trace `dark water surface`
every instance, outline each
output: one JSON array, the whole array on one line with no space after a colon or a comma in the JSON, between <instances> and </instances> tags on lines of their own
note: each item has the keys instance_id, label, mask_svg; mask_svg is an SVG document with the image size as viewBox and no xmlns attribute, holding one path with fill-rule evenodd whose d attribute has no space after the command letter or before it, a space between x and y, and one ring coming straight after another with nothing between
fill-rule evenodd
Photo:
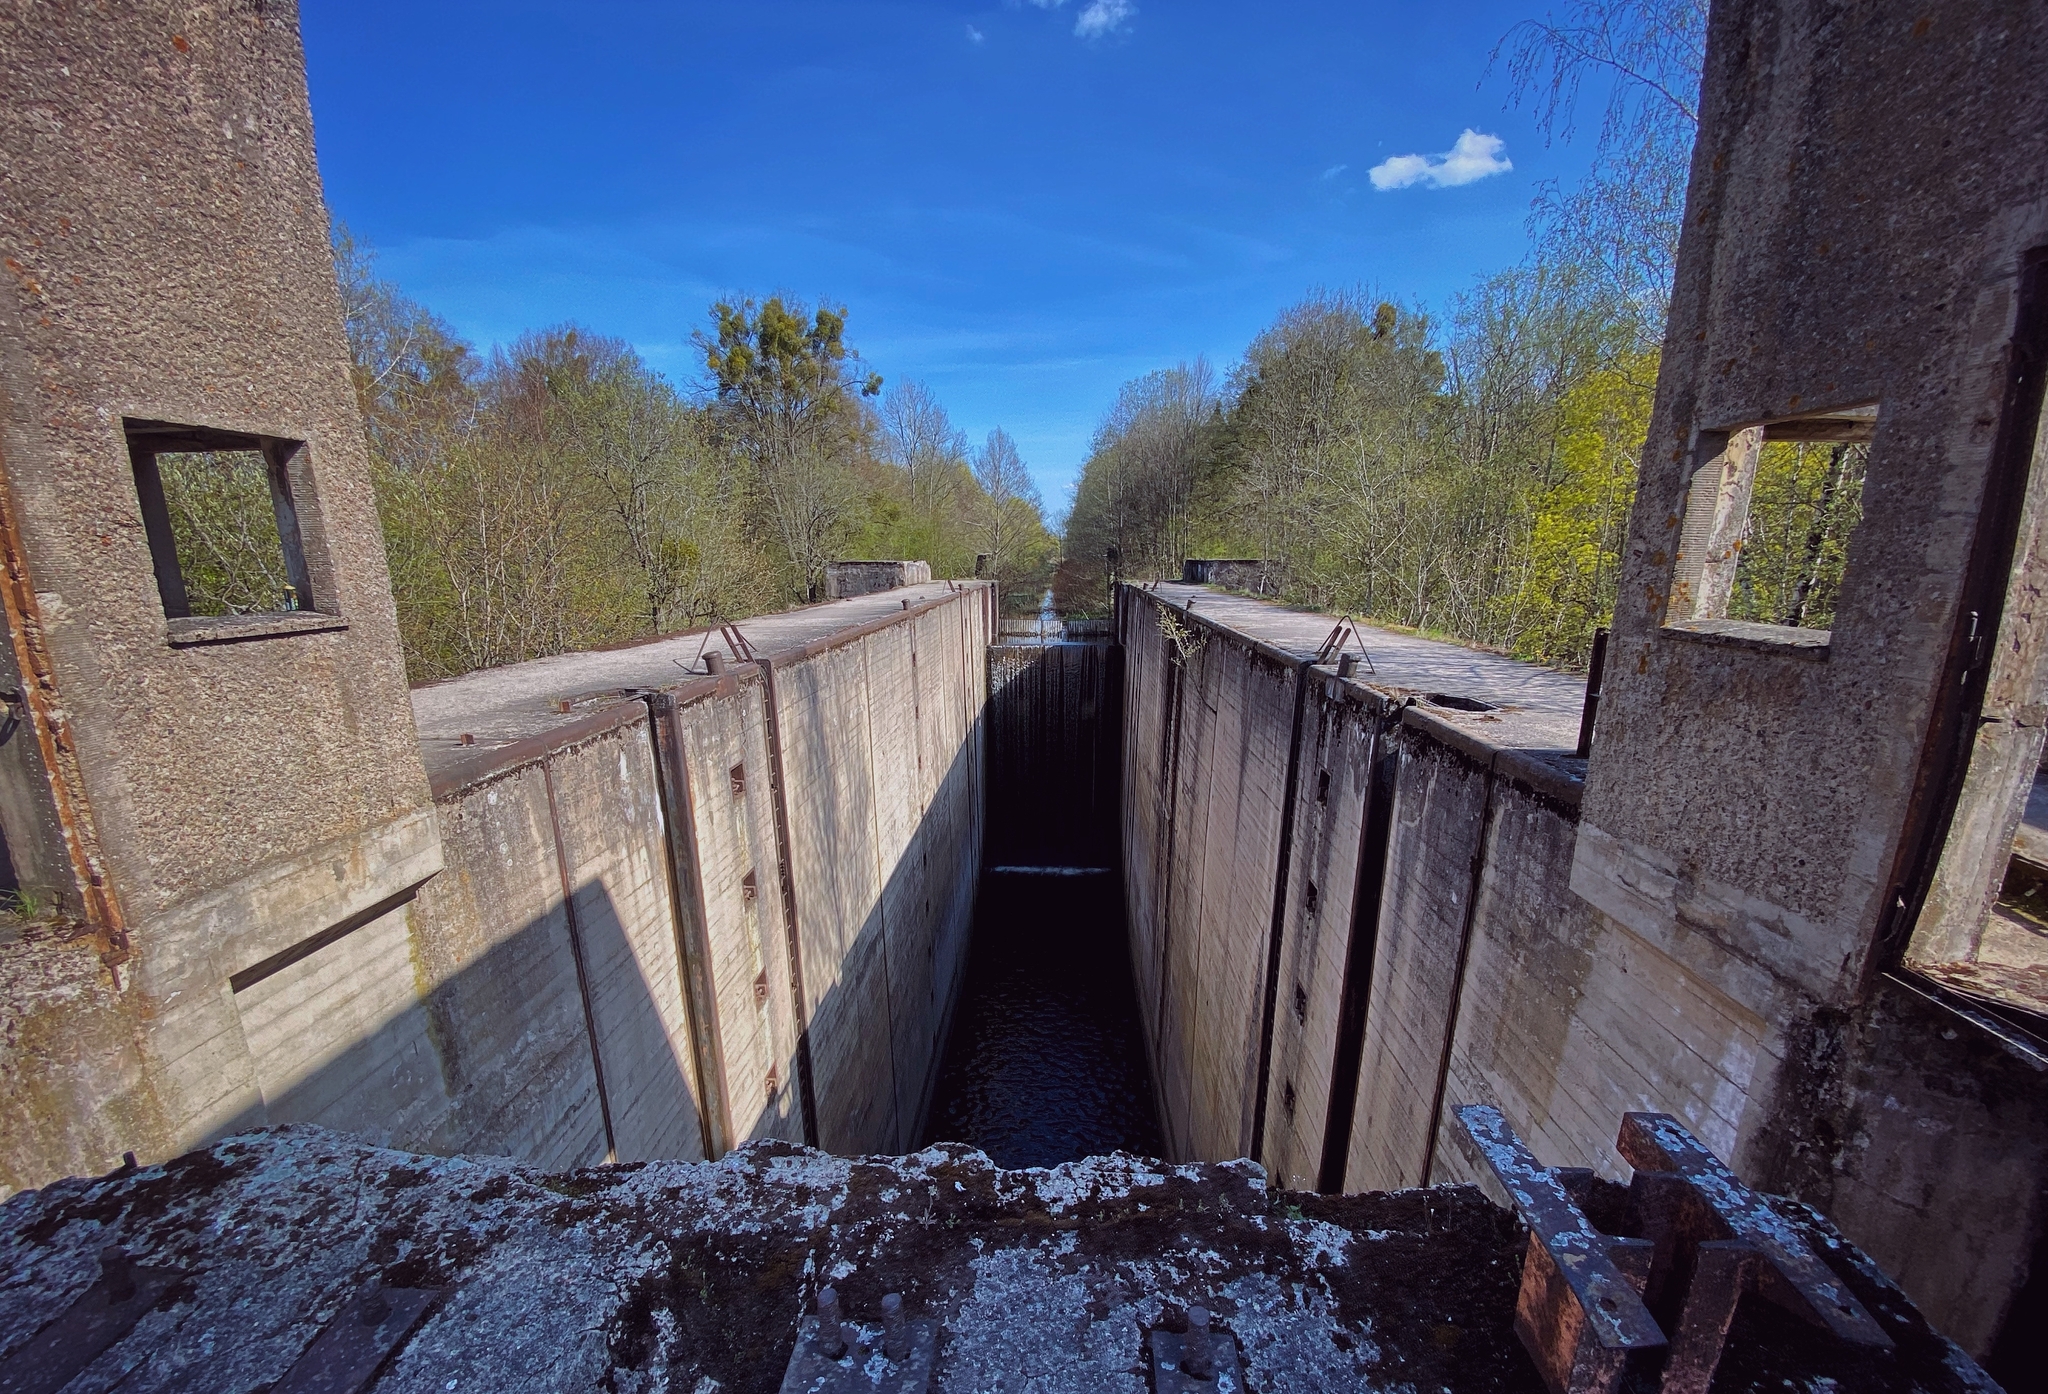
<instances>
[{"instance_id":1,"label":"dark water surface","mask_svg":"<svg viewBox=\"0 0 2048 1394\"><path fill-rule=\"evenodd\" d=\"M1081 876L1027 875L990 870L983 875L966 975L931 1112L926 1141L964 1141L982 1149L1001 1167L1048 1166L1118 1149L1156 1157L1161 1147L1123 924L1121 887L1115 873Z\"/></svg>"}]
</instances>

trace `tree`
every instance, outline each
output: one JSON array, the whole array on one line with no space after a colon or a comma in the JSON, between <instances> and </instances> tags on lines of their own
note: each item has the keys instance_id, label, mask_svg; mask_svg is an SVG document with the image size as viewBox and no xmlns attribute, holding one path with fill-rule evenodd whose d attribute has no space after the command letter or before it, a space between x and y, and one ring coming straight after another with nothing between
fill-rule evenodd
<instances>
[{"instance_id":1,"label":"tree","mask_svg":"<svg viewBox=\"0 0 2048 1394\"><path fill-rule=\"evenodd\" d=\"M1562 17L1526 21L1511 29L1495 52L1508 54L1508 70L1516 98L1530 103L1546 136L1569 139L1574 132L1579 100L1588 78L1609 84L1592 168L1579 186L1567 192L1552 182L1539 193L1531 218L1543 262L1577 266L1600 278L1613 302L1625 311L1636 332L1635 351L1653 350L1661 339L1682 222L1691 151L1696 136L1708 8L1706 0L1568 0Z\"/></svg>"},{"instance_id":2,"label":"tree","mask_svg":"<svg viewBox=\"0 0 2048 1394\"><path fill-rule=\"evenodd\" d=\"M771 298L758 305L750 299L717 302L712 308L713 332L694 336L705 357L715 398L713 420L728 443L754 465L766 517L784 545L798 593L811 600L822 596L825 567L860 498L851 469L867 423L861 401L880 392L881 376L866 370L844 341L845 310Z\"/></svg>"},{"instance_id":3,"label":"tree","mask_svg":"<svg viewBox=\"0 0 2048 1394\"><path fill-rule=\"evenodd\" d=\"M973 463L973 477L981 492L974 511L977 531L988 559L987 573L1003 591L1032 568L1026 567L1027 547L1045 536L1040 496L1011 437L999 428L991 431Z\"/></svg>"},{"instance_id":4,"label":"tree","mask_svg":"<svg viewBox=\"0 0 2048 1394\"><path fill-rule=\"evenodd\" d=\"M960 473L969 453L966 434L956 429L934 393L922 383L903 381L892 386L879 405L883 457L906 473L910 504L920 511L933 512L950 503L957 491Z\"/></svg>"},{"instance_id":5,"label":"tree","mask_svg":"<svg viewBox=\"0 0 2048 1394\"><path fill-rule=\"evenodd\" d=\"M1092 608L1102 594L1107 555L1114 551L1120 571L1133 575L1177 575L1192 543L1198 480L1208 432L1214 429L1218 400L1213 371L1203 358L1126 382L1096 433L1066 524L1065 558L1058 587L1060 603L1079 609Z\"/></svg>"}]
</instances>

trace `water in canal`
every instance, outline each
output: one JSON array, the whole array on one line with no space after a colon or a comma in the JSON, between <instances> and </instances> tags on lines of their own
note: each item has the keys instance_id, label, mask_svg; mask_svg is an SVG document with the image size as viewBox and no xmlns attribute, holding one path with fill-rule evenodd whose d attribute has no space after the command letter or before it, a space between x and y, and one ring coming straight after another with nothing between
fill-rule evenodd
<instances>
[{"instance_id":1,"label":"water in canal","mask_svg":"<svg viewBox=\"0 0 2048 1394\"><path fill-rule=\"evenodd\" d=\"M1117 854L1121 655L1107 643L1045 642L995 645L990 650L986 856L966 972L927 1127L926 1141L963 1141L980 1147L1003 1167L1048 1166L1118 1149L1154 1156L1162 1150L1128 953Z\"/></svg>"},{"instance_id":2,"label":"water in canal","mask_svg":"<svg viewBox=\"0 0 2048 1394\"><path fill-rule=\"evenodd\" d=\"M1048 1166L1118 1149L1154 1156L1162 1151L1124 933L1120 887L1115 874L1069 875L1025 874L991 869L983 877L965 982L932 1108L927 1141L964 1141L983 1149L1001 1167Z\"/></svg>"}]
</instances>

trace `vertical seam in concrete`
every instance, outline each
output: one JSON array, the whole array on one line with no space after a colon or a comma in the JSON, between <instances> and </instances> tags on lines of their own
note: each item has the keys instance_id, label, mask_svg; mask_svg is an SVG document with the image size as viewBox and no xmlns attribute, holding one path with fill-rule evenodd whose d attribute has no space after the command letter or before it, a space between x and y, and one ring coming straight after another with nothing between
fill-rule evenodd
<instances>
[{"instance_id":1,"label":"vertical seam in concrete","mask_svg":"<svg viewBox=\"0 0 2048 1394\"><path fill-rule=\"evenodd\" d=\"M550 761L544 758L540 763L547 797L551 832L562 893L564 914L587 1032L606 1145L605 1163L617 1161L616 1141L604 1075L590 987L580 931L573 901L573 890Z\"/></svg>"},{"instance_id":2,"label":"vertical seam in concrete","mask_svg":"<svg viewBox=\"0 0 2048 1394\"><path fill-rule=\"evenodd\" d=\"M1495 778L1490 766L1481 769L1481 778L1485 781L1481 822L1471 865L1467 896L1453 977L1421 1172L1417 1185L1430 1185L1460 1011L1471 942L1476 923L1478 901L1482 884L1495 805Z\"/></svg>"},{"instance_id":3,"label":"vertical seam in concrete","mask_svg":"<svg viewBox=\"0 0 2048 1394\"><path fill-rule=\"evenodd\" d=\"M1362 1066L1363 1048L1377 952L1378 924L1392 833L1393 778L1382 779L1382 762L1399 758L1383 749L1387 732L1400 716L1396 707L1391 717L1375 716L1368 740L1365 799L1352 895L1352 908L1342 976L1330 1075L1331 1083L1316 1188L1326 1194L1343 1193Z\"/></svg>"},{"instance_id":4,"label":"vertical seam in concrete","mask_svg":"<svg viewBox=\"0 0 2048 1394\"><path fill-rule=\"evenodd\" d=\"M1296 688L1277 851L1262 1008L1254 1108L1248 1157L1256 1163L1262 1160L1264 1133L1269 1100L1269 1085L1277 993L1282 954L1284 921L1291 861L1293 830L1297 809L1300 754L1309 676L1315 660L1303 659L1294 670Z\"/></svg>"},{"instance_id":5,"label":"vertical seam in concrete","mask_svg":"<svg viewBox=\"0 0 2048 1394\"><path fill-rule=\"evenodd\" d=\"M794 885L793 853L786 795L786 773L780 732L778 687L773 662L765 658L756 661L762 675L769 762L771 803L776 841L778 881L783 904L786 947L797 1036L796 1047L799 1102L802 1114L802 1133L806 1146L819 1147L810 1039L802 951Z\"/></svg>"},{"instance_id":6,"label":"vertical seam in concrete","mask_svg":"<svg viewBox=\"0 0 2048 1394\"><path fill-rule=\"evenodd\" d=\"M1177 835L1181 722L1186 676L1184 664L1175 664L1169 655L1167 663L1168 688L1163 738L1166 799L1165 830L1156 904L1159 926L1157 953L1157 982L1153 1037L1155 1093L1159 1103L1163 1130L1170 1146L1175 1143L1172 1102L1163 1052L1166 1048L1166 1006L1169 995L1172 928L1172 891Z\"/></svg>"},{"instance_id":7,"label":"vertical seam in concrete","mask_svg":"<svg viewBox=\"0 0 2048 1394\"><path fill-rule=\"evenodd\" d=\"M684 1003L690 1015L691 1060L698 1091L700 1129L706 1158L715 1161L731 1147L733 1135L708 931L708 913L701 876L695 857L695 810L682 749L676 734L677 707L672 694L648 696L650 743L655 764L656 788L666 831L666 870Z\"/></svg>"}]
</instances>

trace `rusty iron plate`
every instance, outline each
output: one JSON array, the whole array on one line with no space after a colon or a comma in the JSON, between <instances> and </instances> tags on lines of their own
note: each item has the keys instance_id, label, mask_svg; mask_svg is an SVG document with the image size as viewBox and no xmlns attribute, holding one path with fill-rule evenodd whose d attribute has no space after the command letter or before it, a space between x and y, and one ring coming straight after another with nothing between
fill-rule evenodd
<instances>
[{"instance_id":1,"label":"rusty iron plate","mask_svg":"<svg viewBox=\"0 0 2048 1394\"><path fill-rule=\"evenodd\" d=\"M1244 1394L1246 1387L1237 1342L1229 1331L1212 1327L1207 1310L1196 1306L1189 1311L1189 1330L1184 1334L1156 1328L1147 1335L1152 1358L1152 1394Z\"/></svg>"}]
</instances>

